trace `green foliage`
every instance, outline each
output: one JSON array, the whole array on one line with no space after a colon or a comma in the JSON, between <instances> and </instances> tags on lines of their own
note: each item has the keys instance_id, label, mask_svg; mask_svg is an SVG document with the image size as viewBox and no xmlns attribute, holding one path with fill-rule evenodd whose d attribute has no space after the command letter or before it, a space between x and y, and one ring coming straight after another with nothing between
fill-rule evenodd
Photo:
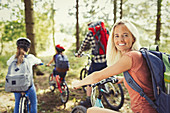
<instances>
[{"instance_id":1,"label":"green foliage","mask_svg":"<svg viewBox=\"0 0 170 113\"><path fill-rule=\"evenodd\" d=\"M7 54L4 56L1 55L0 58L0 68L1 70L0 75L0 79L4 78L6 76L8 67L6 61L7 63L7 61L11 56L11 54Z\"/></svg>"},{"instance_id":2,"label":"green foliage","mask_svg":"<svg viewBox=\"0 0 170 113\"><path fill-rule=\"evenodd\" d=\"M35 28L36 47L37 51L40 51L38 52L46 50L46 48L47 48L49 44L49 40L50 36L52 33L52 29L53 25L52 21L53 17L51 15L51 8L46 6L50 5L51 4L47 2L43 2L43 6L42 4L41 10L43 10L43 12L41 11L34 12L35 25L34 30Z\"/></svg>"},{"instance_id":3,"label":"green foliage","mask_svg":"<svg viewBox=\"0 0 170 113\"><path fill-rule=\"evenodd\" d=\"M18 20L14 21L8 21L5 23L1 22L1 27L3 31L2 34L2 40L6 42L15 40L16 39L19 37L25 37L25 24L24 23L19 21L20 20L16 21Z\"/></svg>"}]
</instances>

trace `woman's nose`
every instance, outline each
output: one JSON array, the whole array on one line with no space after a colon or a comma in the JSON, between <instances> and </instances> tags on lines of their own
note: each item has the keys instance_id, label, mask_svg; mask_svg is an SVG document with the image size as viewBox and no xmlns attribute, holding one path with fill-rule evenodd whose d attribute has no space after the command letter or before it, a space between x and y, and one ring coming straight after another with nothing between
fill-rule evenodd
<instances>
[{"instance_id":1,"label":"woman's nose","mask_svg":"<svg viewBox=\"0 0 170 113\"><path fill-rule=\"evenodd\" d=\"M120 36L119 41L123 41L124 39L124 37Z\"/></svg>"}]
</instances>

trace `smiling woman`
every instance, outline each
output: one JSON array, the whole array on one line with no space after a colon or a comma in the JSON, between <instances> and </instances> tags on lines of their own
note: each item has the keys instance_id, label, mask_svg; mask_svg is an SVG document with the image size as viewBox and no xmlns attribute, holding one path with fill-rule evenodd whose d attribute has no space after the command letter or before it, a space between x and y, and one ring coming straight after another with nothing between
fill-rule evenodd
<instances>
[{"instance_id":1,"label":"smiling woman","mask_svg":"<svg viewBox=\"0 0 170 113\"><path fill-rule=\"evenodd\" d=\"M113 26L111 35L109 38L107 51L106 56L107 54L107 61L108 67L100 71L95 72L91 74L82 80L76 83L72 83L74 88L78 88L84 85L97 83L98 82L102 80L121 73L127 71L130 73L130 74L140 86L144 91L146 95L153 100L154 100L153 90L151 78L150 73L145 60L144 59L142 55L138 50L139 45L138 40L139 37L138 32L135 26L130 22L126 20L120 20ZM148 101L142 98L140 94L132 89L127 83L124 78L117 77L118 81L118 83L120 83L124 81L124 84L128 91L130 97L131 103L131 108L134 113L157 113L156 109L152 108L152 107L148 102ZM87 113L92 113L96 112L101 113L115 113L115 111L108 110L108 109L92 107L87 110Z\"/></svg>"}]
</instances>

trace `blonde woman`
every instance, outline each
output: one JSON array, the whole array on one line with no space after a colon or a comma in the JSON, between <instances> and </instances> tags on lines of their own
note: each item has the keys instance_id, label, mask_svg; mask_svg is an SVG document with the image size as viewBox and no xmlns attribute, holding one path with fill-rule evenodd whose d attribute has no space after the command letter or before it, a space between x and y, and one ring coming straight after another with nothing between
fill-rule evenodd
<instances>
[{"instance_id":1,"label":"blonde woman","mask_svg":"<svg viewBox=\"0 0 170 113\"><path fill-rule=\"evenodd\" d=\"M84 85L96 83L111 76L119 74L123 72L128 71L135 81L139 84L146 94L149 97L153 100L154 100L152 83L151 80L151 76L148 68L146 62L142 56L142 54L138 51L140 47L139 42L138 44L139 39L139 35L138 31L134 25L130 22L126 20L120 20L114 24L108 43L106 56L107 62L108 67L100 71L95 72L90 75L81 81L74 83L73 82L73 87L78 88ZM130 96L131 102L131 108L134 113L157 113L155 109L151 107L151 105L144 99L146 98L141 97L139 93L133 90L127 83L124 79L123 76L122 78L118 78L120 83L124 81L125 86L127 89ZM117 111L108 110L108 109L92 107L87 110L87 113L92 113L96 112L101 113L113 113Z\"/></svg>"}]
</instances>

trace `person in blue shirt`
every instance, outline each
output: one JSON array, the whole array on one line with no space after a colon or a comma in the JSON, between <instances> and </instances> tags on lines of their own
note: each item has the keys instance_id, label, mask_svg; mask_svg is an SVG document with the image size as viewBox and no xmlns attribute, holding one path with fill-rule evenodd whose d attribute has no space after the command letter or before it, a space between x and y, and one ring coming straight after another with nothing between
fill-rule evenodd
<instances>
[{"instance_id":1,"label":"person in blue shirt","mask_svg":"<svg viewBox=\"0 0 170 113\"><path fill-rule=\"evenodd\" d=\"M63 53L65 50L65 48L59 44L55 46L56 52L56 53L46 66L50 66L51 64L51 63L55 62L56 65L56 60L59 54L63 54ZM61 83L61 85L64 80L65 82L65 77L67 73L68 70L60 70L62 69L59 70L55 67L53 70L53 74L55 78L57 74L58 75L60 76Z\"/></svg>"}]
</instances>

